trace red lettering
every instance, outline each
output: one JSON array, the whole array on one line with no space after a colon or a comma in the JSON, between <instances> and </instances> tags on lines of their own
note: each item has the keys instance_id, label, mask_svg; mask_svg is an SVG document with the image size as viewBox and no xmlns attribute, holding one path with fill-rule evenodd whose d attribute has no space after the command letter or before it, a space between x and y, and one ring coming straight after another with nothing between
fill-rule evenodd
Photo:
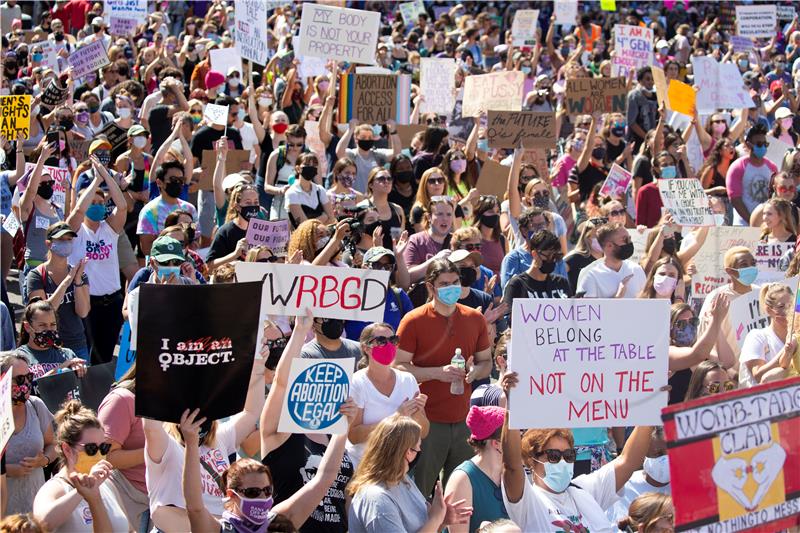
<instances>
[{"instance_id":1,"label":"red lettering","mask_svg":"<svg viewBox=\"0 0 800 533\"><path fill-rule=\"evenodd\" d=\"M317 300L316 296L314 292L317 288L318 284L318 280L312 276L304 275L300 277L300 286L297 294L296 307L302 309L301 303L303 296L305 292L309 293L312 299L312 306L317 307ZM307 279L311 283L312 283L311 287L307 288L306 283Z\"/></svg>"},{"instance_id":2,"label":"red lettering","mask_svg":"<svg viewBox=\"0 0 800 533\"><path fill-rule=\"evenodd\" d=\"M361 297L358 293L361 287L361 280L356 277L349 277L342 281L341 290L341 305L343 309L358 309L361 305ZM351 283L351 282L355 284L355 291L349 294L346 294L347 285ZM345 301L351 299L356 302L352 305L347 305Z\"/></svg>"},{"instance_id":3,"label":"red lettering","mask_svg":"<svg viewBox=\"0 0 800 533\"><path fill-rule=\"evenodd\" d=\"M333 276L327 275L322 278L322 289L320 295L320 302L319 307L324 308L328 307L332 307L338 303L339 297L337 293L337 279ZM329 293L334 293L334 298L332 302L328 304L325 303L325 295ZM333 285L329 287L329 282Z\"/></svg>"}]
</instances>

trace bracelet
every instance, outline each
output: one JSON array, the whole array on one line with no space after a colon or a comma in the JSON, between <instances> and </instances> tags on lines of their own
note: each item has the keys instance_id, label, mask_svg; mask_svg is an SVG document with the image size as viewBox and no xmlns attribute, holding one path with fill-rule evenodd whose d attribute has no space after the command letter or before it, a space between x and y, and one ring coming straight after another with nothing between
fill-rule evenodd
<instances>
[{"instance_id":1,"label":"bracelet","mask_svg":"<svg viewBox=\"0 0 800 533\"><path fill-rule=\"evenodd\" d=\"M84 282L79 284L78 283L74 283L74 286L77 287L81 287L86 285L88 283Z\"/></svg>"},{"instance_id":2,"label":"bracelet","mask_svg":"<svg viewBox=\"0 0 800 533\"><path fill-rule=\"evenodd\" d=\"M45 454L43 454L47 462L46 463L44 466L44 468L48 467L52 462L52 461L49 456L48 456Z\"/></svg>"}]
</instances>

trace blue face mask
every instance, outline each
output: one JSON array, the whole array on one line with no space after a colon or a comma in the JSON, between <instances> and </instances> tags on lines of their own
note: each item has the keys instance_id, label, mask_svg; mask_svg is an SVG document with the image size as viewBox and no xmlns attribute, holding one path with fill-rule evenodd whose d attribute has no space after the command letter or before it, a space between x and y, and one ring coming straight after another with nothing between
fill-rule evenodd
<instances>
[{"instance_id":1,"label":"blue face mask","mask_svg":"<svg viewBox=\"0 0 800 533\"><path fill-rule=\"evenodd\" d=\"M444 304L449 306L457 303L460 297L461 289L460 283L459 285L454 285L443 287L439 287L437 290L437 295L439 300Z\"/></svg>"},{"instance_id":2,"label":"blue face mask","mask_svg":"<svg viewBox=\"0 0 800 533\"><path fill-rule=\"evenodd\" d=\"M754 145L752 149L752 154L756 157L760 159L764 157L766 155L767 151L767 147L765 146L760 146Z\"/></svg>"},{"instance_id":3,"label":"blue face mask","mask_svg":"<svg viewBox=\"0 0 800 533\"><path fill-rule=\"evenodd\" d=\"M564 492L568 487L573 477L574 463L567 463L563 458L557 463L544 462L545 474L543 481L550 489L557 493Z\"/></svg>"},{"instance_id":4,"label":"blue face mask","mask_svg":"<svg viewBox=\"0 0 800 533\"><path fill-rule=\"evenodd\" d=\"M488 139L484 138L486 139L479 139L477 143L477 149L486 152L490 151L489 150L489 146Z\"/></svg>"},{"instance_id":5,"label":"blue face mask","mask_svg":"<svg viewBox=\"0 0 800 533\"><path fill-rule=\"evenodd\" d=\"M738 269L734 269L738 272L738 281L744 285L750 285L755 281L758 276L758 267L752 266Z\"/></svg>"},{"instance_id":6,"label":"blue face mask","mask_svg":"<svg viewBox=\"0 0 800 533\"><path fill-rule=\"evenodd\" d=\"M661 178L666 179L674 179L677 175L677 171L675 166L668 166L661 168Z\"/></svg>"},{"instance_id":7,"label":"blue face mask","mask_svg":"<svg viewBox=\"0 0 800 533\"><path fill-rule=\"evenodd\" d=\"M97 222L104 220L106 217L106 209L105 205L101 204L93 204L89 206L86 212L86 217L91 220Z\"/></svg>"},{"instance_id":8,"label":"blue face mask","mask_svg":"<svg viewBox=\"0 0 800 533\"><path fill-rule=\"evenodd\" d=\"M174 266L158 265L158 276L162 279L166 279L170 277L170 275L174 274L176 278L180 277L180 266Z\"/></svg>"},{"instance_id":9,"label":"blue face mask","mask_svg":"<svg viewBox=\"0 0 800 533\"><path fill-rule=\"evenodd\" d=\"M521 68L521 72L525 74L527 76L531 71L531 67L529 66L522 66Z\"/></svg>"}]
</instances>

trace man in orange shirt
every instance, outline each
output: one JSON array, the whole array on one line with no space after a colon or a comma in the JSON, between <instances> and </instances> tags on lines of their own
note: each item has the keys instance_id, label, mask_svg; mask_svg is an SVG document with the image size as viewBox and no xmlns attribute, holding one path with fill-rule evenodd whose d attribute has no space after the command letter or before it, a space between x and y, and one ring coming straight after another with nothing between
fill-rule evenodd
<instances>
[{"instance_id":1,"label":"man in orange shirt","mask_svg":"<svg viewBox=\"0 0 800 533\"><path fill-rule=\"evenodd\" d=\"M429 264L425 278L427 290L433 296L430 302L406 314L399 325L398 332L400 340L394 365L398 368L412 373L420 384L420 392L428 395L426 414L430 422L430 432L423 441L414 473L415 482L424 495L430 495L440 471L444 469L443 486L454 469L475 454L467 442L470 433L466 425L472 382L489 376L491 369L491 343L487 333L487 325L481 312L457 303L461 292L459 269L449 259L436 259ZM450 363L457 347L467 363L465 371ZM454 395L450 393L451 382L463 382L463 393Z\"/></svg>"},{"instance_id":2,"label":"man in orange shirt","mask_svg":"<svg viewBox=\"0 0 800 533\"><path fill-rule=\"evenodd\" d=\"M583 45L585 51L591 53L593 50L595 41L601 38L602 34L602 28L598 25L591 22L592 18L588 13L581 16L580 25L575 30L574 34L577 39L579 39L579 43Z\"/></svg>"}]
</instances>

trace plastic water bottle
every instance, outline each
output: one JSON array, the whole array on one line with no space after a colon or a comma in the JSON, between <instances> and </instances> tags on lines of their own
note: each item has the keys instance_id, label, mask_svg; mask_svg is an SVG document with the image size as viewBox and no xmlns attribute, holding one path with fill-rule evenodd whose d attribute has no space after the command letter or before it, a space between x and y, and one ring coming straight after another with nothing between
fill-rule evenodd
<instances>
[{"instance_id":1,"label":"plastic water bottle","mask_svg":"<svg viewBox=\"0 0 800 533\"><path fill-rule=\"evenodd\" d=\"M455 353L452 359L450 364L463 370L465 370L466 362L463 356L460 348L456 348ZM456 395L460 395L464 393L464 380L457 381L451 382L450 390L451 394Z\"/></svg>"}]
</instances>

